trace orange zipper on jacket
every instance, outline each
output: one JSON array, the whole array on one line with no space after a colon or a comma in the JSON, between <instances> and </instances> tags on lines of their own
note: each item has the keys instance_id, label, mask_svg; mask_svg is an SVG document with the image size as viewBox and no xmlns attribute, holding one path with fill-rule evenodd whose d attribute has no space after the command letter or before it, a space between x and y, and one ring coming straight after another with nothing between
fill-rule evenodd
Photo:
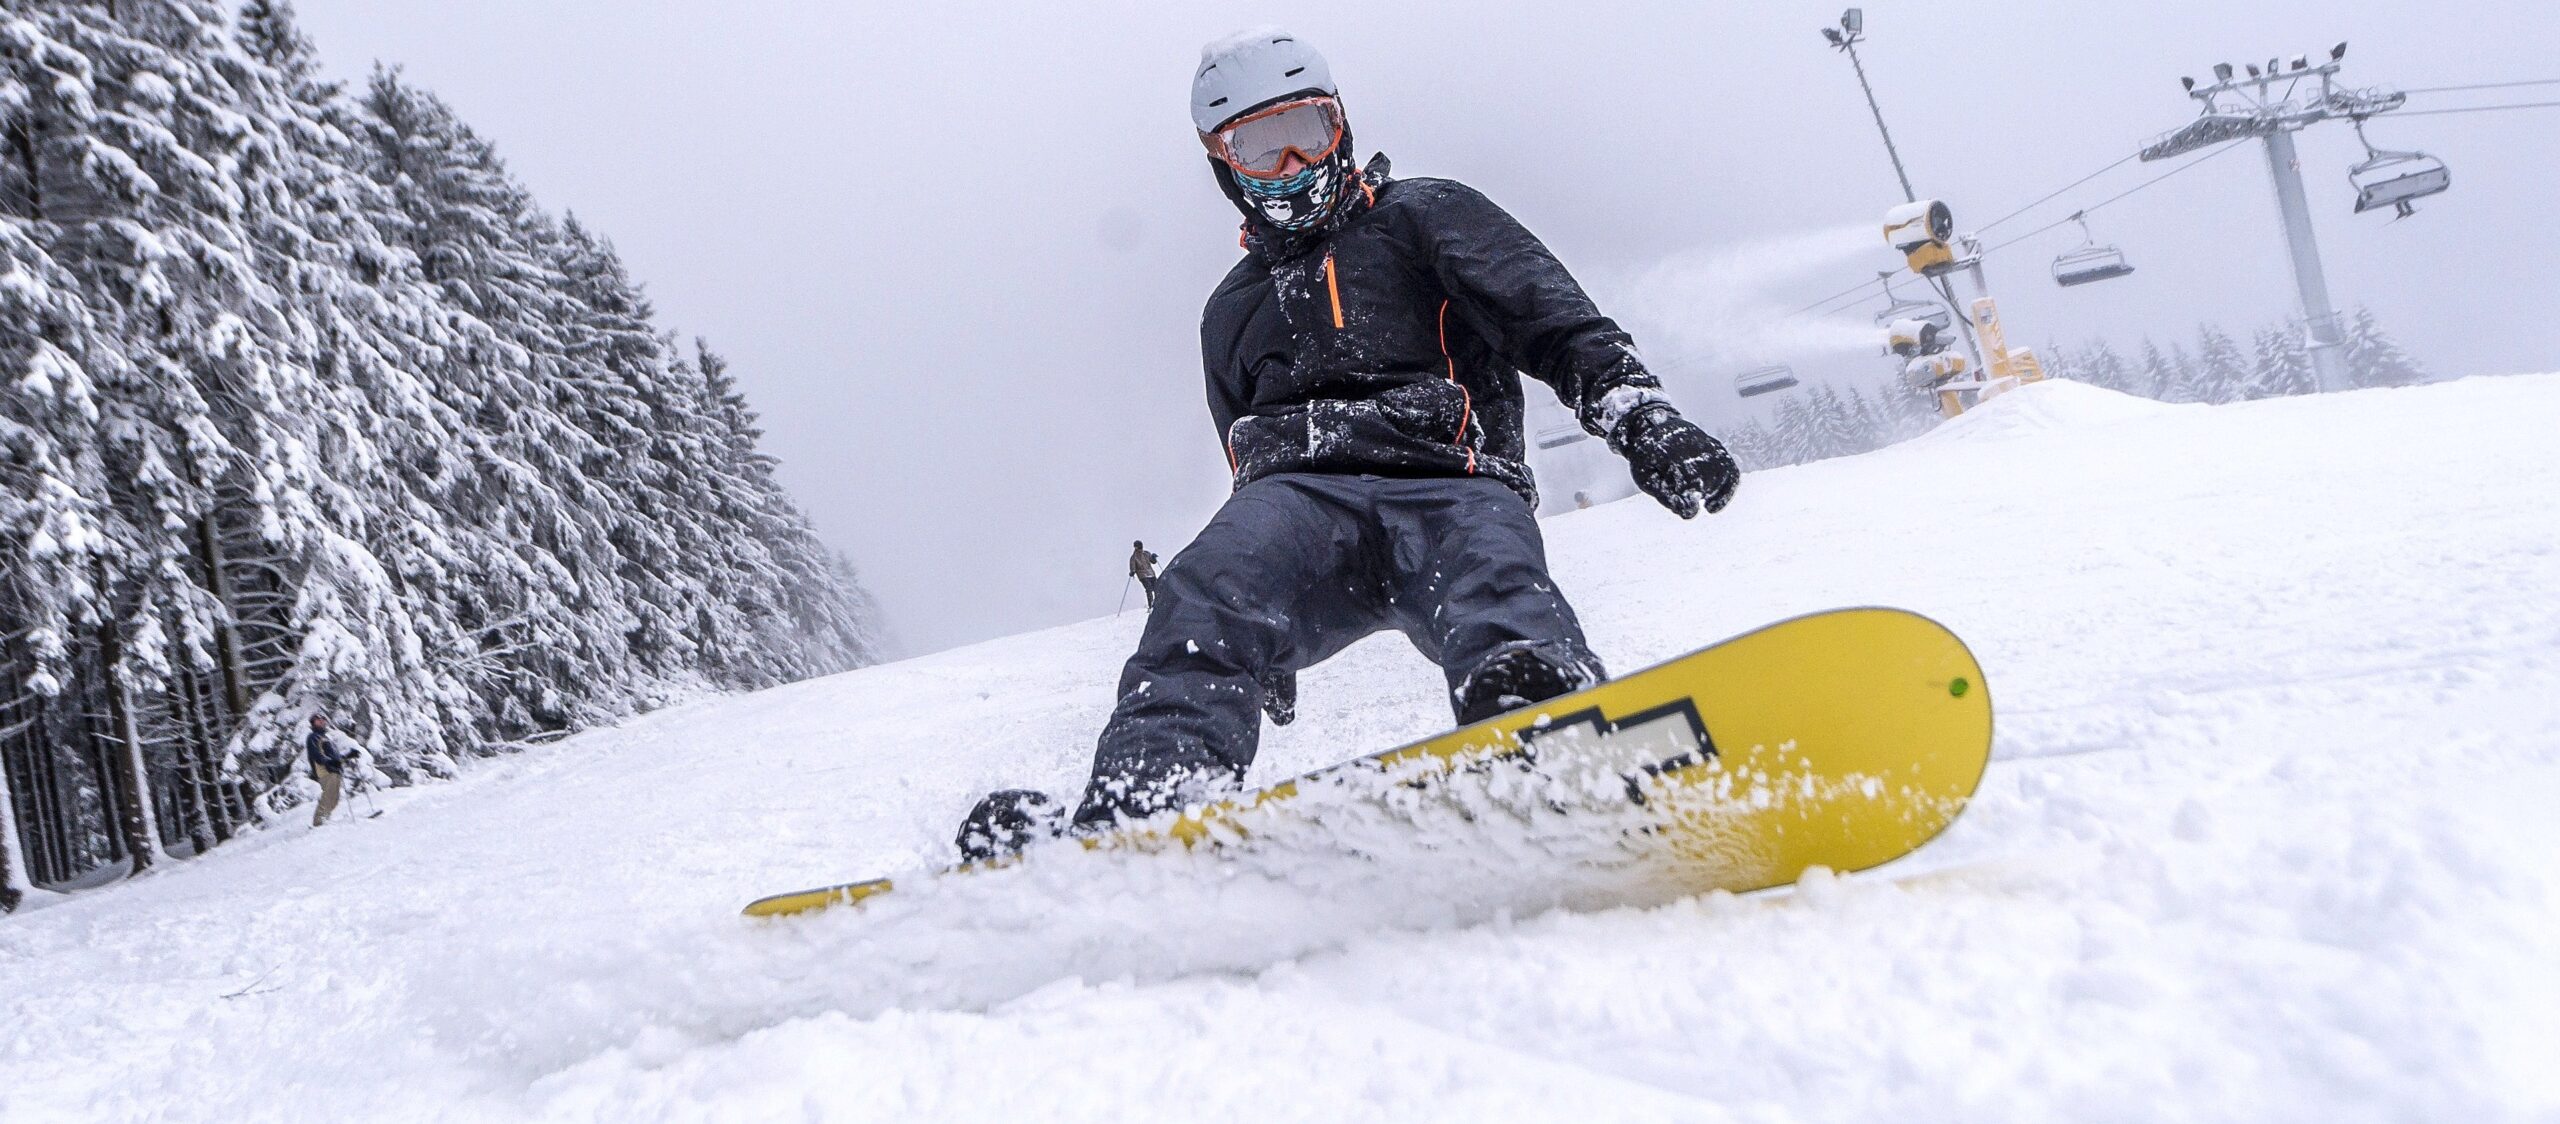
<instances>
[{"instance_id":1,"label":"orange zipper on jacket","mask_svg":"<svg viewBox=\"0 0 2560 1124\"><path fill-rule=\"evenodd\" d=\"M1324 263L1327 286L1332 308L1333 326L1338 330L1345 328L1345 320L1338 286L1333 252L1328 250Z\"/></svg>"},{"instance_id":2,"label":"orange zipper on jacket","mask_svg":"<svg viewBox=\"0 0 2560 1124\"><path fill-rule=\"evenodd\" d=\"M1466 470L1471 476L1476 470L1475 451L1464 442L1472 416L1472 392L1458 380L1453 356L1448 347L1446 324L1449 301L1444 299L1438 313L1438 330L1440 347L1447 365L1447 381L1462 390L1462 415L1459 427L1451 442L1464 450L1466 457Z\"/></svg>"}]
</instances>

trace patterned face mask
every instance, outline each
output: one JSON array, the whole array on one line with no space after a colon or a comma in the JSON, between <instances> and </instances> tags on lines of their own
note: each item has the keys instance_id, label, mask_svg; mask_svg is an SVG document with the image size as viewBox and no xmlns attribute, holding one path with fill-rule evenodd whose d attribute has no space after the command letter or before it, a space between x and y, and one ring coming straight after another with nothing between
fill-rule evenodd
<instances>
[{"instance_id":1,"label":"patterned face mask","mask_svg":"<svg viewBox=\"0 0 2560 1124\"><path fill-rule=\"evenodd\" d=\"M1340 159L1329 159L1285 179L1264 179L1230 171L1245 199L1263 220L1280 229L1295 232L1314 226L1328 214L1340 193L1344 178Z\"/></svg>"}]
</instances>

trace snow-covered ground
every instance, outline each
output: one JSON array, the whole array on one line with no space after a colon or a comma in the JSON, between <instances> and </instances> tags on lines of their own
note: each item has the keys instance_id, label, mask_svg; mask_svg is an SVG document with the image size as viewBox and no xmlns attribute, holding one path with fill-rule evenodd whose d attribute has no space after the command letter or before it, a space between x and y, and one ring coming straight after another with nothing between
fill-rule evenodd
<instances>
[{"instance_id":1,"label":"snow-covered ground","mask_svg":"<svg viewBox=\"0 0 2560 1124\"><path fill-rule=\"evenodd\" d=\"M1429 929L1370 928L1293 913L1246 885L1154 885L1140 868L1001 900L919 894L895 908L750 924L735 909L756 893L939 864L966 803L996 785L1072 787L1140 619L1134 613L657 715L384 801L383 818L272 831L151 877L0 920L0 1120L1531 1119L2493 1120L2560 1114L2560 376L2526 376L2220 407L2163 406L2064 383L2028 388L1924 439L1877 454L1755 474L1728 513L1685 525L1640 497L1549 521L1556 566L1606 658L1630 668L1777 618L1841 604L1898 604L1950 623L1982 656L2000 711L1996 757L1979 800L1952 832L1904 864L1767 895ZM1273 777L1426 733L1445 722L1437 677L1398 638L1379 637L1305 677L1301 722L1268 738L1258 776Z\"/></svg>"}]
</instances>

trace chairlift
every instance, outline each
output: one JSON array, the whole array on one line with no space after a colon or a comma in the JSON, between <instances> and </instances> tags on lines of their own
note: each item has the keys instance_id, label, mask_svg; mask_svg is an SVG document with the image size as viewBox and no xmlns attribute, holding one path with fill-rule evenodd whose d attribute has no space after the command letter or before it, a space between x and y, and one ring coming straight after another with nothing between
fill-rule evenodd
<instances>
[{"instance_id":1,"label":"chairlift","mask_svg":"<svg viewBox=\"0 0 2560 1124\"><path fill-rule=\"evenodd\" d=\"M1799 380L1791 367L1781 364L1754 369L1737 376L1735 383L1736 392L1740 397L1747 398L1788 389L1799 385Z\"/></svg>"},{"instance_id":2,"label":"chairlift","mask_svg":"<svg viewBox=\"0 0 2560 1124\"><path fill-rule=\"evenodd\" d=\"M2349 177L2357 192L2355 214L2390 206L2397 211L2396 219L2414 215L2413 201L2447 191L2450 184L2449 170L2441 159L2422 152L2377 149L2364 137L2362 117L2352 121L2360 143L2364 146L2368 158L2350 168Z\"/></svg>"},{"instance_id":3,"label":"chairlift","mask_svg":"<svg viewBox=\"0 0 2560 1124\"><path fill-rule=\"evenodd\" d=\"M1942 332L1953 326L1953 316L1942 303L1898 300L1875 315L1876 326L1889 328L1894 323L1905 320L1916 320L1932 324Z\"/></svg>"},{"instance_id":4,"label":"chairlift","mask_svg":"<svg viewBox=\"0 0 2560 1124\"><path fill-rule=\"evenodd\" d=\"M1590 436L1576 423L1548 427L1540 430L1534 440L1535 447L1541 450L1549 450L1569 445L1586 439Z\"/></svg>"},{"instance_id":5,"label":"chairlift","mask_svg":"<svg viewBox=\"0 0 2560 1124\"><path fill-rule=\"evenodd\" d=\"M2119 248L2112 244L2098 244L2083 212L2074 212L2069 220L2079 223L2084 238L2080 245L2057 256L2052 265L2053 279L2061 287L2071 287L2121 277L2135 271Z\"/></svg>"},{"instance_id":6,"label":"chairlift","mask_svg":"<svg viewBox=\"0 0 2560 1124\"><path fill-rule=\"evenodd\" d=\"M1891 283L1896 271L1885 271L1878 275L1889 304L1874 317L1875 326L1889 329L1896 321L1917 320L1932 324L1941 332L1951 330L1954 324L1954 316L1942 302L1903 299L1894 292Z\"/></svg>"}]
</instances>

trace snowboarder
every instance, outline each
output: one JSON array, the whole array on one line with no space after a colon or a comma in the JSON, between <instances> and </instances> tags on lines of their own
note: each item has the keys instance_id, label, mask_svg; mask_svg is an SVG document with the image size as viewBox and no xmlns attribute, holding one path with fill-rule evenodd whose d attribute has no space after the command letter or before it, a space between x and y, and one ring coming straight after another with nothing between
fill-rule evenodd
<instances>
[{"instance_id":1,"label":"snowboarder","mask_svg":"<svg viewBox=\"0 0 2560 1124\"><path fill-rule=\"evenodd\" d=\"M1739 474L1723 445L1677 413L1618 325L1603 315L1545 245L1480 193L1451 180L1393 178L1383 154L1359 166L1340 93L1319 53L1286 32L1264 28L1206 46L1192 86L1191 111L1218 187L1243 215L1243 258L1210 296L1201 323L1209 408L1229 458L1234 490L1222 509L1167 568L1068 828L1087 830L1234 791L1257 752L1260 708L1277 719L1295 702L1294 673L1383 628L1396 628L1443 667L1455 719L1463 725L1599 682L1605 671L1547 570L1523 445L1521 372L1541 380L1630 466L1637 486L1684 518L1724 508ZM970 860L1004 854L1057 827L1057 810L1038 792L1007 790L985 797L962 825L957 844Z\"/></svg>"},{"instance_id":2,"label":"snowboarder","mask_svg":"<svg viewBox=\"0 0 2560 1124\"><path fill-rule=\"evenodd\" d=\"M1144 547L1143 541L1134 541L1132 554L1129 563L1129 573L1140 585L1148 607L1151 611L1156 603L1159 579L1157 570L1158 556Z\"/></svg>"},{"instance_id":3,"label":"snowboarder","mask_svg":"<svg viewBox=\"0 0 2560 1124\"><path fill-rule=\"evenodd\" d=\"M321 785L321 796L315 808L312 824L315 828L325 823L339 803L345 766L355 758L356 750L334 734L326 715L314 713L309 722L310 730L306 740L306 756L314 779Z\"/></svg>"}]
</instances>

